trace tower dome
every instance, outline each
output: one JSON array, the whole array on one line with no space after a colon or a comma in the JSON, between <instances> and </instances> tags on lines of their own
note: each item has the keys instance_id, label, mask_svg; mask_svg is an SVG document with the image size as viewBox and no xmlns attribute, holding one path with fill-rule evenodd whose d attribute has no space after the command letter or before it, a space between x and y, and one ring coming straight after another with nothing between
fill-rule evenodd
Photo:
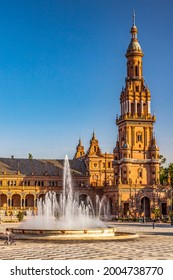
<instances>
[{"instance_id":1,"label":"tower dome","mask_svg":"<svg viewBox=\"0 0 173 280\"><path fill-rule=\"evenodd\" d=\"M138 41L137 36L138 30L135 24L135 15L133 15L133 25L130 31L130 32L132 36L130 43L127 49L126 56L126 57L130 55L136 53L134 54L138 53L142 55L143 56L142 48L141 47Z\"/></svg>"}]
</instances>

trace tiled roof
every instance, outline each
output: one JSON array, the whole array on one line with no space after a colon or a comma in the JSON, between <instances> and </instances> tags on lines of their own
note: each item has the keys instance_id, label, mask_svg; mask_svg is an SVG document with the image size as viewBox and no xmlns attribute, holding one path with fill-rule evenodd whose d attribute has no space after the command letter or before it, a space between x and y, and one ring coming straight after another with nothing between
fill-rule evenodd
<instances>
[{"instance_id":1,"label":"tiled roof","mask_svg":"<svg viewBox=\"0 0 173 280\"><path fill-rule=\"evenodd\" d=\"M19 170L22 175L31 176L29 175L41 176L45 175L52 176L56 176L61 175L62 177L63 172L63 168L64 160L53 160L37 159L5 158L0 158L0 175L5 174L13 175L18 173ZM71 170L73 175L77 176L86 175L86 166L84 161L80 161L73 159L75 160L69 160Z\"/></svg>"}]
</instances>

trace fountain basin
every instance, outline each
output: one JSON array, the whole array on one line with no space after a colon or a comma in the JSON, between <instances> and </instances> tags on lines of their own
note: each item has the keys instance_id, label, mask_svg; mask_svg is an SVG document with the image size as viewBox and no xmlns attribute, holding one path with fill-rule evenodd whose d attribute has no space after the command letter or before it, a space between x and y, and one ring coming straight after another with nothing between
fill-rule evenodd
<instances>
[{"instance_id":1,"label":"fountain basin","mask_svg":"<svg viewBox=\"0 0 173 280\"><path fill-rule=\"evenodd\" d=\"M93 229L71 230L63 230L33 229L28 229L12 228L10 229L15 238L13 239L21 239L42 240L113 240L118 239L116 240L125 239L130 239L140 237L136 234L126 233L118 232L117 233L116 228L97 228Z\"/></svg>"}]
</instances>

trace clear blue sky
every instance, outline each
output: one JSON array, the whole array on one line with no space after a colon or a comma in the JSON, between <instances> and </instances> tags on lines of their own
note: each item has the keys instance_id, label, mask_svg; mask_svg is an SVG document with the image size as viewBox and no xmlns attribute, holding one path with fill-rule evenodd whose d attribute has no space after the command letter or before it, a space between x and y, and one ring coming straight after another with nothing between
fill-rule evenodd
<instances>
[{"instance_id":1,"label":"clear blue sky","mask_svg":"<svg viewBox=\"0 0 173 280\"><path fill-rule=\"evenodd\" d=\"M29 152L33 154L34 158L63 158L66 153L72 158L80 135L86 150L94 128L103 152L112 152L116 142L117 130L115 123L116 114L120 112L119 98L126 74L126 62L125 53L130 40L130 29L132 25L132 10L136 10L136 24L138 28L138 38L144 53L143 63L145 80L151 92L152 100L152 110L156 112L157 122L154 128L161 153L166 157L168 162L173 161L173 131L172 127L173 99L173 0L40 0L0 0L0 125L0 156L7 157L13 156L18 157L27 157Z\"/></svg>"}]
</instances>

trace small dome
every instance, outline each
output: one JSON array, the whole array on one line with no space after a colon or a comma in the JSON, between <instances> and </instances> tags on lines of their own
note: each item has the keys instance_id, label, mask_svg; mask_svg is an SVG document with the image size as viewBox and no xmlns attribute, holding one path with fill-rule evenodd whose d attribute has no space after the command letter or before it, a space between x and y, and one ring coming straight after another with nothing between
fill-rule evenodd
<instances>
[{"instance_id":1,"label":"small dome","mask_svg":"<svg viewBox=\"0 0 173 280\"><path fill-rule=\"evenodd\" d=\"M135 27L137 26L133 24L133 25L130 32L132 33L133 32L137 33L138 31L137 27Z\"/></svg>"},{"instance_id":2,"label":"small dome","mask_svg":"<svg viewBox=\"0 0 173 280\"><path fill-rule=\"evenodd\" d=\"M131 41L128 47L127 52L135 51L139 51L142 52L141 46L140 45L138 41L131 40Z\"/></svg>"}]
</instances>

